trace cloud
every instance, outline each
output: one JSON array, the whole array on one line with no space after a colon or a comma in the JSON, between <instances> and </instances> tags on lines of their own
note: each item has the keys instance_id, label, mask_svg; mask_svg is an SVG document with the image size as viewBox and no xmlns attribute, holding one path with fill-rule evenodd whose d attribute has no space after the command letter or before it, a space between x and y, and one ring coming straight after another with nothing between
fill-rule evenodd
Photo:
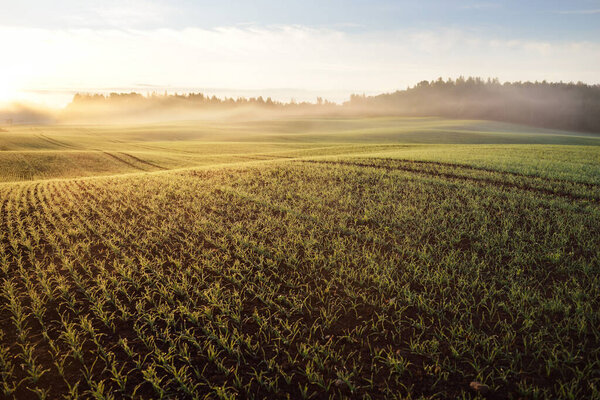
<instances>
[{"instance_id":1,"label":"cloud","mask_svg":"<svg viewBox=\"0 0 600 400\"><path fill-rule=\"evenodd\" d=\"M470 4L466 5L464 5L460 8L465 9L480 10L497 9L501 8L501 4L493 2L479 2L477 3Z\"/></svg>"},{"instance_id":2,"label":"cloud","mask_svg":"<svg viewBox=\"0 0 600 400\"><path fill-rule=\"evenodd\" d=\"M92 7L90 11L108 26L117 27L136 27L148 24L158 24L163 23L168 20L168 17L173 15L174 9L164 4L146 0L125 0L127 1L114 2L104 1L101 6Z\"/></svg>"},{"instance_id":3,"label":"cloud","mask_svg":"<svg viewBox=\"0 0 600 400\"><path fill-rule=\"evenodd\" d=\"M100 30L84 29L57 30L21 28L0 28L0 37L13 39L3 41L3 53L9 55L0 66L0 75L10 82L12 91L39 90L92 90L96 88L139 88L139 81L161 87L194 88L222 88L258 91L265 88L291 88L332 93L387 91L405 87L421 80L466 75L498 77L502 80L557 80L597 83L600 75L600 42L558 42L515 39L509 40L487 37L484 33L459 30L402 30L378 32L349 32L344 30L311 28L303 26L249 27L232 26L213 29L104 29Z\"/></svg>"},{"instance_id":4,"label":"cloud","mask_svg":"<svg viewBox=\"0 0 600 400\"><path fill-rule=\"evenodd\" d=\"M570 14L573 15L587 15L600 14L600 9L588 9L586 10L564 10L558 11L555 13L568 15Z\"/></svg>"}]
</instances>

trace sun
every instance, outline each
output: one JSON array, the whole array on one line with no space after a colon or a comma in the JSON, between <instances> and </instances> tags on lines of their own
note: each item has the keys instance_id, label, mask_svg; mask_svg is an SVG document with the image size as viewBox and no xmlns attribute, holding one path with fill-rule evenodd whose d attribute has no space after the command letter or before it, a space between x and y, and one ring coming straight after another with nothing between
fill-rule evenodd
<instances>
[{"instance_id":1,"label":"sun","mask_svg":"<svg viewBox=\"0 0 600 400\"><path fill-rule=\"evenodd\" d=\"M0 80L0 102L7 102L13 100L14 98L15 93L14 88L11 84L5 81Z\"/></svg>"}]
</instances>

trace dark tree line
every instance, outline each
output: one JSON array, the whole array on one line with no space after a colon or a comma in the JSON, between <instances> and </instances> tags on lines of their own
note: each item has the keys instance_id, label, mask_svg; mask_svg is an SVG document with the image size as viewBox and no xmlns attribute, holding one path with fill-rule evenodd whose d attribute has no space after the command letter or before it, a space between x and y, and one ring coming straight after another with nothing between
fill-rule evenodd
<instances>
[{"instance_id":1,"label":"dark tree line","mask_svg":"<svg viewBox=\"0 0 600 400\"><path fill-rule=\"evenodd\" d=\"M588 85L581 83L518 82L501 84L497 79L483 80L479 78L466 78L453 80L422 81L414 87L392 93L369 97L352 94L350 101L345 103L346 107L374 112L389 113L414 116L439 116L451 118L482 119L519 123L550 128L596 132L600 132L600 85Z\"/></svg>"},{"instance_id":2,"label":"dark tree line","mask_svg":"<svg viewBox=\"0 0 600 400\"><path fill-rule=\"evenodd\" d=\"M207 107L228 107L248 105L279 108L296 107L334 106L336 104L318 97L316 103L291 101L289 103L272 100L271 97L263 98L262 96L246 98L244 97L233 98L231 97L219 98L215 96L209 96L202 93L172 94L160 94L154 93L148 96L133 92L131 93L111 93L107 95L99 94L76 94L72 102L69 107L101 105L140 105L152 107L170 106Z\"/></svg>"},{"instance_id":3,"label":"dark tree line","mask_svg":"<svg viewBox=\"0 0 600 400\"><path fill-rule=\"evenodd\" d=\"M86 114L99 114L113 112L142 114L155 110L166 112L170 109L194 111L209 111L215 109L232 109L250 106L273 112L295 112L340 115L372 114L383 115L430 116L465 119L484 119L526 124L536 126L559 129L600 132L600 85L588 85L581 83L518 82L501 84L497 79L461 78L454 80L423 81L408 89L375 96L353 95L341 106L318 97L316 103L302 102L285 103L262 97L244 98L220 98L199 93L160 95L156 93L146 96L137 93L77 94L66 110L75 112L79 110Z\"/></svg>"}]
</instances>

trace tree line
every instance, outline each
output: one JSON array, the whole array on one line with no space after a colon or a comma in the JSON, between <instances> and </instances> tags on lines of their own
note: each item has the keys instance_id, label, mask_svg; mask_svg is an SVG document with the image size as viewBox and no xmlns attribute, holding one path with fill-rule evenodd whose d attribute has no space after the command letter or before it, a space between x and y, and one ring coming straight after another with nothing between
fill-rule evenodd
<instances>
[{"instance_id":1,"label":"tree line","mask_svg":"<svg viewBox=\"0 0 600 400\"><path fill-rule=\"evenodd\" d=\"M495 120L558 129L600 132L600 85L587 85L583 83L515 82L500 83L498 79L462 78L445 80L423 81L405 90L374 96L352 95L350 99L344 106L354 109L380 113L390 113L411 116L438 116L450 118Z\"/></svg>"},{"instance_id":2,"label":"tree line","mask_svg":"<svg viewBox=\"0 0 600 400\"><path fill-rule=\"evenodd\" d=\"M263 96L253 97L239 97L235 98L231 97L220 98L215 95L211 96L201 93L171 94L166 93L162 94L155 93L145 96L137 92L125 93L120 93L114 92L106 95L102 94L95 94L77 93L68 107L103 105L114 105L118 106L127 105L166 106L205 106L228 107L248 105L252 105L265 107L282 108L305 107L324 106L331 107L337 104L317 96L316 103L308 102L297 102L293 100L289 102L283 102L271 99L271 97L263 98Z\"/></svg>"},{"instance_id":3,"label":"tree line","mask_svg":"<svg viewBox=\"0 0 600 400\"><path fill-rule=\"evenodd\" d=\"M495 120L558 129L600 132L600 85L588 85L583 83L517 82L502 83L497 79L465 78L461 77L457 79L423 81L404 90L373 96L352 94L348 101L340 105L321 98L314 102L283 102L261 97L220 98L199 93L177 94L152 94L145 96L138 93L76 94L71 104L66 108L66 112L102 113L119 111L141 113L154 110L185 109L191 111L209 111L213 109L231 109L250 106L273 112L293 112L307 114L360 115L436 116L450 118Z\"/></svg>"}]
</instances>

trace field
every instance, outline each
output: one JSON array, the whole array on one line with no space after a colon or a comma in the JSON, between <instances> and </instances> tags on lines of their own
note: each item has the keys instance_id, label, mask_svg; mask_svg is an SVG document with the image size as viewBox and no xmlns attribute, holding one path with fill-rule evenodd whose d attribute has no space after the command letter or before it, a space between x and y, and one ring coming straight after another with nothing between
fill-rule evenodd
<instances>
[{"instance_id":1,"label":"field","mask_svg":"<svg viewBox=\"0 0 600 400\"><path fill-rule=\"evenodd\" d=\"M0 398L169 398L539 398L600 398L600 136L481 121L461 121L427 118L304 119L295 120L168 123L142 126L10 126L0 132Z\"/></svg>"}]
</instances>

